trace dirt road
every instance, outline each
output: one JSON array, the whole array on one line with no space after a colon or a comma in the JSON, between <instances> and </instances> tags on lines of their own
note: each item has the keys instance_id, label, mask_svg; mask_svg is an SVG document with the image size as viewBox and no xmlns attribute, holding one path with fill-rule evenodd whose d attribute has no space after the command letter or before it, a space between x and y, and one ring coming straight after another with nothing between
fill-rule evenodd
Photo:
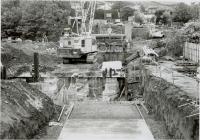
<instances>
[{"instance_id":1,"label":"dirt road","mask_svg":"<svg viewBox=\"0 0 200 140\"><path fill-rule=\"evenodd\" d=\"M190 77L186 76L183 74L179 72L178 73L176 69L174 69L178 66L175 66L174 62L166 61L162 61L159 66L154 66L152 65L146 66L148 70L150 70L153 75L157 77L160 77L180 88L181 90L185 91L188 96L196 98L199 98L199 94L198 87L199 86L196 80Z\"/></svg>"}]
</instances>

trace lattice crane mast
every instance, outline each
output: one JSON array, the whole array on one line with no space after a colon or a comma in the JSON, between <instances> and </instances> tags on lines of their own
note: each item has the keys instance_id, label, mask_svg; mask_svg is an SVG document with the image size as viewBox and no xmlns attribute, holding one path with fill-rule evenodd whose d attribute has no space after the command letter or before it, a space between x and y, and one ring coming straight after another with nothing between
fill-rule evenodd
<instances>
[{"instance_id":1,"label":"lattice crane mast","mask_svg":"<svg viewBox=\"0 0 200 140\"><path fill-rule=\"evenodd\" d=\"M77 2L72 1L70 2L72 7L75 11L75 17L74 17L70 19L75 19L73 23L72 28L74 28L75 23L77 28L76 31L77 29L77 34L85 34L90 35L92 31L93 22L94 20L94 16L96 5L96 1L78 1L80 2L76 1ZM79 33L78 20L79 19L81 19L81 33Z\"/></svg>"}]
</instances>

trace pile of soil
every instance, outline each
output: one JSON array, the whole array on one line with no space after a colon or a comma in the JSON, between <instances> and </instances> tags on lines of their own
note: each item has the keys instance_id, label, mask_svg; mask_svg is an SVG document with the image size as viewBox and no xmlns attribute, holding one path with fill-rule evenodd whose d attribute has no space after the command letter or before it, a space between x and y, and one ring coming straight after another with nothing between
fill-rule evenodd
<instances>
[{"instance_id":1,"label":"pile of soil","mask_svg":"<svg viewBox=\"0 0 200 140\"><path fill-rule=\"evenodd\" d=\"M2 44L1 53L1 61L4 66L8 69L7 72L9 77L12 76L17 76L23 73L24 72L30 72L31 65L33 64L33 55L34 51L30 49L29 52L27 52L28 48L24 49L24 47L22 47L26 44L21 44L21 47L19 44L13 43L4 43ZM53 71L56 67L57 63L59 63L60 59L55 55L49 54L45 54L39 53L39 60L40 68L40 72L44 72Z\"/></svg>"},{"instance_id":2,"label":"pile of soil","mask_svg":"<svg viewBox=\"0 0 200 140\"><path fill-rule=\"evenodd\" d=\"M9 68L13 66L14 65L27 64L32 62L32 57L26 54L21 50L16 49L12 47L13 46L7 44L3 44L1 50L1 61L4 66Z\"/></svg>"},{"instance_id":3,"label":"pile of soil","mask_svg":"<svg viewBox=\"0 0 200 140\"><path fill-rule=\"evenodd\" d=\"M54 103L53 102L49 97L25 82L20 80L2 80L1 83L1 115L0 126L1 124L0 137L2 139L26 139L31 138L36 134L38 133L39 129L45 125L53 116L55 111Z\"/></svg>"}]
</instances>

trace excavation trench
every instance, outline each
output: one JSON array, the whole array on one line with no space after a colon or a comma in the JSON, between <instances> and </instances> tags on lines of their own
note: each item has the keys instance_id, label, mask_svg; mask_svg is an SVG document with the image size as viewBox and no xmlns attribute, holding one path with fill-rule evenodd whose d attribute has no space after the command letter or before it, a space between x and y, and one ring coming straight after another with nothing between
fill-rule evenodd
<instances>
[{"instance_id":1,"label":"excavation trench","mask_svg":"<svg viewBox=\"0 0 200 140\"><path fill-rule=\"evenodd\" d=\"M136 98L142 98L144 104L148 110L149 114L154 116L154 122L162 122L168 134L167 138L191 140L197 140L199 137L199 117L198 112L199 114L198 105L200 103L194 103L196 99L189 93L181 88L169 82L165 79L161 77L156 76L152 74L152 70L147 67L143 67L137 68L136 64L131 67L130 65L128 72L129 73L128 78L128 90L129 100L133 100ZM159 135L158 138L162 138Z\"/></svg>"},{"instance_id":2,"label":"excavation trench","mask_svg":"<svg viewBox=\"0 0 200 140\"><path fill-rule=\"evenodd\" d=\"M142 98L145 103L144 103L150 113L154 115L154 121L161 121L164 125L167 132L171 138L181 139L194 140L198 139L199 135L198 130L199 122L198 124L199 116L187 117L196 112L196 107L192 105L187 106L179 108L178 106L188 103L194 100L194 99L188 96L184 91L172 84L161 78L157 77L153 75L144 67L137 67L135 64L134 67L128 66L128 99L131 100ZM33 84L32 85L36 87L41 91L46 94L53 99L54 103L60 105L71 102L87 100L114 100L118 98L124 87L124 79L114 78L90 77L82 77L76 76L64 77L60 77L46 77L42 82ZM164 138L159 136L156 138Z\"/></svg>"}]
</instances>

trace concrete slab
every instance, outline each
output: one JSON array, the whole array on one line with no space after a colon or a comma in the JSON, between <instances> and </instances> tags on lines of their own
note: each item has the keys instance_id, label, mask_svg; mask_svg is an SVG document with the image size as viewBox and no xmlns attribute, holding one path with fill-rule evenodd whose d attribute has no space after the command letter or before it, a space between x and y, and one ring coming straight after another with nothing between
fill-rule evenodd
<instances>
[{"instance_id":1,"label":"concrete slab","mask_svg":"<svg viewBox=\"0 0 200 140\"><path fill-rule=\"evenodd\" d=\"M103 102L99 101L100 102L82 102L78 104L75 105L72 113L70 117L70 119L141 119L141 117L136 107L133 105L124 104L112 103Z\"/></svg>"},{"instance_id":2,"label":"concrete slab","mask_svg":"<svg viewBox=\"0 0 200 140\"><path fill-rule=\"evenodd\" d=\"M102 119L98 120L94 119L70 119L72 120L67 120L59 137L59 140L64 140L62 139L71 140L121 140L154 140L154 139L144 120L140 119L117 120L115 119Z\"/></svg>"},{"instance_id":3,"label":"concrete slab","mask_svg":"<svg viewBox=\"0 0 200 140\"><path fill-rule=\"evenodd\" d=\"M61 140L65 139L68 140L84 140L82 139L91 140L154 140L153 136L150 131L145 121L141 117L137 109L134 105L128 104L101 102L83 102L76 104L72 112L70 119L66 121L60 135L58 139Z\"/></svg>"}]
</instances>

